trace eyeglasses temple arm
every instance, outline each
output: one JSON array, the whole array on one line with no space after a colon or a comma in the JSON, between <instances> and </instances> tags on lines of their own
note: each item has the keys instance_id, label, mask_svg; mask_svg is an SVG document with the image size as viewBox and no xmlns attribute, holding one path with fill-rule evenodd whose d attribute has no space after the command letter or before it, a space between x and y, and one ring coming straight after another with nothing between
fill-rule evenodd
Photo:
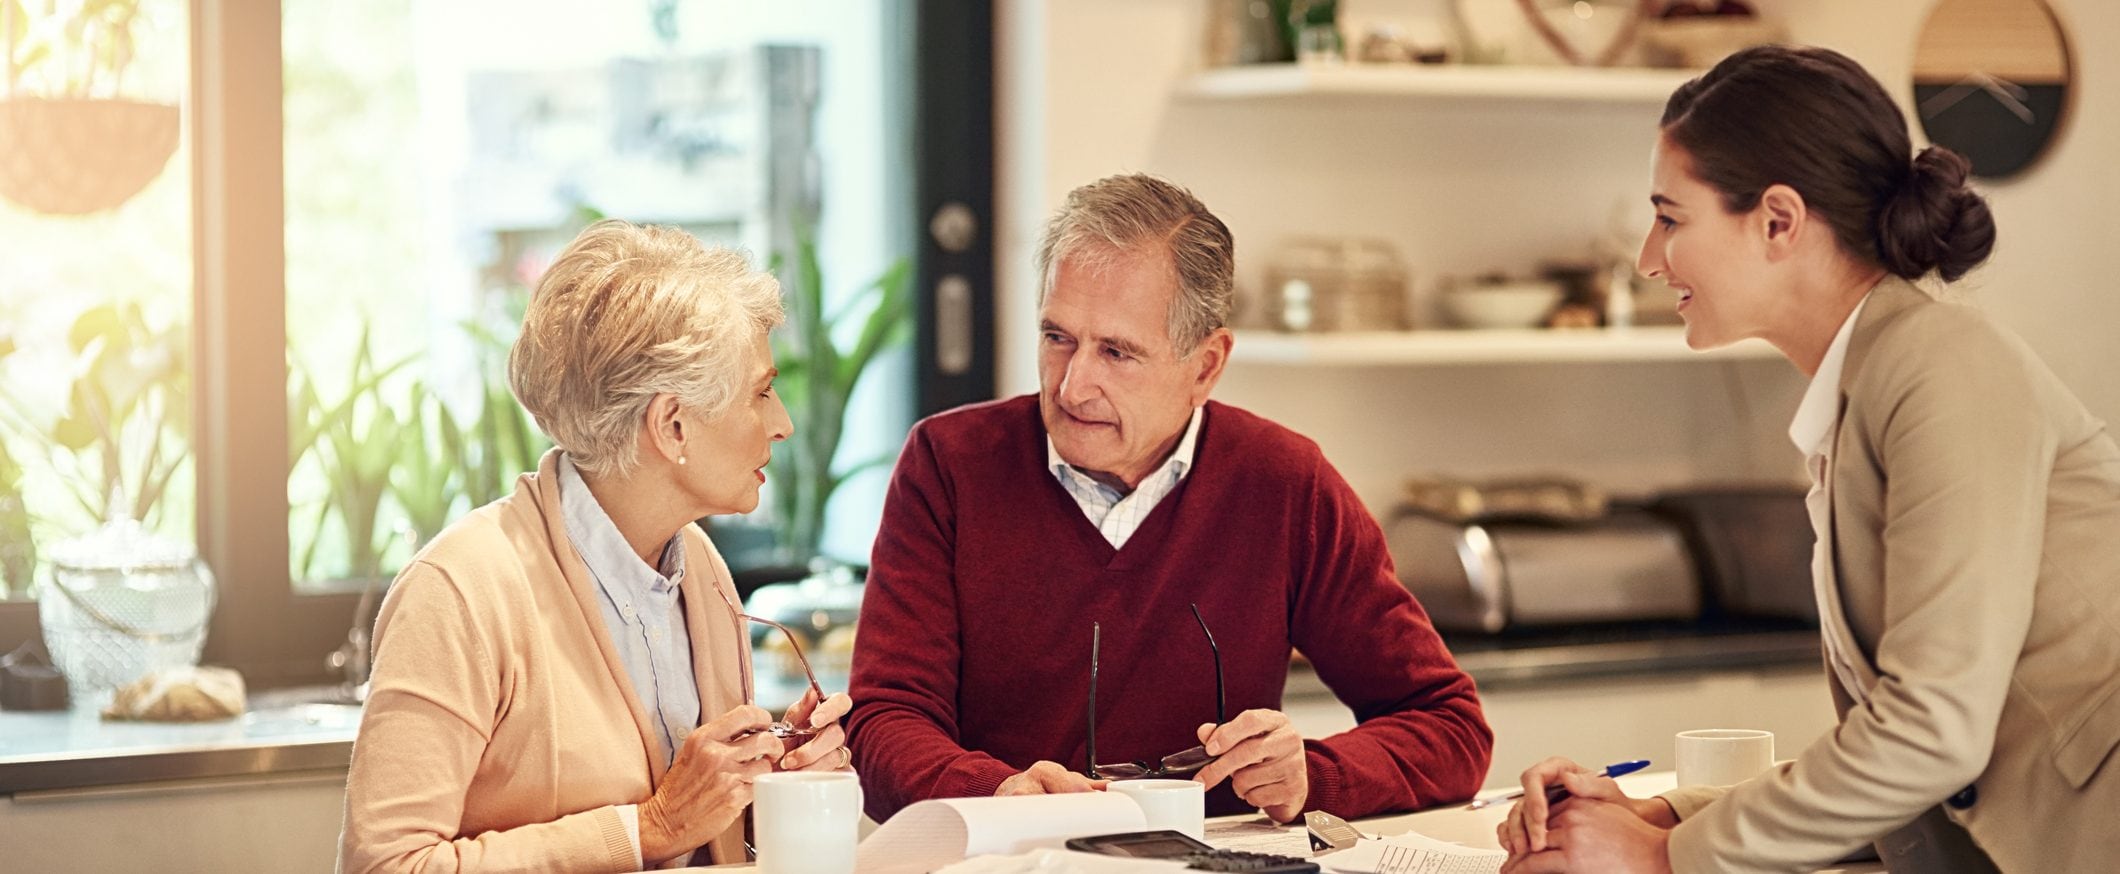
<instances>
[{"instance_id":1,"label":"eyeglasses temple arm","mask_svg":"<svg viewBox=\"0 0 2120 874\"><path fill-rule=\"evenodd\" d=\"M1226 723L1226 689L1223 672L1223 666L1219 656L1219 651L1212 635L1205 623L1197 604L1193 603L1189 605L1210 647L1216 674L1217 688L1217 725Z\"/></svg>"},{"instance_id":2,"label":"eyeglasses temple arm","mask_svg":"<svg viewBox=\"0 0 2120 874\"><path fill-rule=\"evenodd\" d=\"M793 632L781 623L744 613L738 613L742 619L768 626L780 631L786 638L799 663L804 670L809 689L815 694L818 702L822 703L826 697L815 677L814 673Z\"/></svg>"},{"instance_id":3,"label":"eyeglasses temple arm","mask_svg":"<svg viewBox=\"0 0 2120 874\"><path fill-rule=\"evenodd\" d=\"M1101 640L1101 626L1093 621L1092 649L1087 704L1087 721L1086 758L1085 774L1095 780L1098 776L1096 761L1096 713L1097 691L1098 657Z\"/></svg>"}]
</instances>

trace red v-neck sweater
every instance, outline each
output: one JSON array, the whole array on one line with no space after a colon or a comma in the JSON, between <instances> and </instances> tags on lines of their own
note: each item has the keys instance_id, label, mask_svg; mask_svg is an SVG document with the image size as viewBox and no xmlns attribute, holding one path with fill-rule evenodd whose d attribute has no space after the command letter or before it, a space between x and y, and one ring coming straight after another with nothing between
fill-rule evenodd
<instances>
[{"instance_id":1,"label":"red v-neck sweater","mask_svg":"<svg viewBox=\"0 0 2120 874\"><path fill-rule=\"evenodd\" d=\"M1380 528L1312 441L1240 409L1210 402L1197 439L1196 463L1178 488L1158 504L1123 549L1113 550L1046 467L1046 441L1034 396L969 406L924 420L913 429L893 475L872 559L853 661L850 742L872 817L880 821L918 799L991 795L1002 780L1043 759L1084 770L1091 622L1101 623L1097 752L1103 762L1152 760L1198 743L1194 728L1215 718L1214 673L1209 650L1187 606L1196 602L1219 647L1226 676L1227 714L1280 707L1292 646L1310 658L1323 682L1356 714L1358 727L1329 738L1305 740L1310 808L1355 817L1464 800L1476 790L1488 767L1492 741L1470 678L1457 667L1422 609L1396 579ZM1248 811L1225 782L1208 795L1209 815Z\"/></svg>"}]
</instances>

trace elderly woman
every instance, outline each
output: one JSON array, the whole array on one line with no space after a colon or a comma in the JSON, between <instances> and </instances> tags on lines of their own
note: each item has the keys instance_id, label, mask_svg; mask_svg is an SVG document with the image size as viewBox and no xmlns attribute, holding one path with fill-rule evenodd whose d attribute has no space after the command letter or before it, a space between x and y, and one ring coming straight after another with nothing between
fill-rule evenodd
<instances>
[{"instance_id":1,"label":"elderly woman","mask_svg":"<svg viewBox=\"0 0 2120 874\"><path fill-rule=\"evenodd\" d=\"M345 871L616 871L743 859L742 822L754 777L771 770L833 770L848 765L839 719L851 706L845 695L804 696L787 721L817 732L782 740L769 713L748 703L749 641L727 567L693 519L754 509L773 442L787 438L791 424L775 392L767 332L782 319L775 281L732 252L707 248L680 231L607 221L585 230L554 262L534 293L508 364L512 390L556 445L513 494L475 511L441 534L399 574L377 617L372 688L352 760L339 868Z\"/></svg>"}]
</instances>

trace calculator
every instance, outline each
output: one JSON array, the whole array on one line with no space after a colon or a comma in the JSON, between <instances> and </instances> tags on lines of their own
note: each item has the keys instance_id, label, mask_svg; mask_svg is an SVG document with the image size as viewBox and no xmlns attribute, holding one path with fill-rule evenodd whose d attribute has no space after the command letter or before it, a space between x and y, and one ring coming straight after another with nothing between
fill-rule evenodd
<instances>
[{"instance_id":1,"label":"calculator","mask_svg":"<svg viewBox=\"0 0 2120 874\"><path fill-rule=\"evenodd\" d=\"M1069 849L1126 857L1179 860L1185 862L1189 869L1221 872L1254 872L1258 874L1315 874L1321 870L1317 864L1294 857L1216 848L1173 829L1072 838L1065 842Z\"/></svg>"}]
</instances>

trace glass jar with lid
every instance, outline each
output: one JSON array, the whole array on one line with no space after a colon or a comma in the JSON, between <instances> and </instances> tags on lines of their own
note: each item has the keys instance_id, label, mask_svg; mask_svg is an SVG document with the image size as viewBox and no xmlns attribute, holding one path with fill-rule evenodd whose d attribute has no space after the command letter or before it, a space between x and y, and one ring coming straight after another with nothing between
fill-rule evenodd
<instances>
[{"instance_id":1,"label":"glass jar with lid","mask_svg":"<svg viewBox=\"0 0 2120 874\"><path fill-rule=\"evenodd\" d=\"M88 535L58 543L50 551L53 569L49 584L39 598L40 622L55 663L66 678L76 707L101 707L115 689L159 668L194 665L198 662L215 602L215 580L190 544L153 534L136 521L121 515Z\"/></svg>"},{"instance_id":2,"label":"glass jar with lid","mask_svg":"<svg viewBox=\"0 0 2120 874\"><path fill-rule=\"evenodd\" d=\"M1273 326L1285 331L1396 331L1412 327L1407 304L1408 274L1395 249L1383 240L1358 238L1293 237L1280 244L1268 268L1267 317Z\"/></svg>"}]
</instances>

